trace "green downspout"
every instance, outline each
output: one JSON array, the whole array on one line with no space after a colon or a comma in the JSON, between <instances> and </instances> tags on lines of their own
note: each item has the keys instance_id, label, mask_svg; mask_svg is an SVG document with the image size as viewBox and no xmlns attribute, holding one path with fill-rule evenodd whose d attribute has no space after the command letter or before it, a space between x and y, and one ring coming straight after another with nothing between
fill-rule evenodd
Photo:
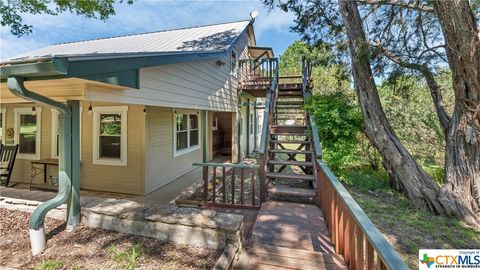
<instances>
[{"instance_id":1,"label":"green downspout","mask_svg":"<svg viewBox=\"0 0 480 270\"><path fill-rule=\"evenodd\" d=\"M63 121L59 121L59 183L58 194L53 198L45 202L36 208L32 214L29 224L32 253L34 255L41 253L45 248L46 240L43 226L45 217L48 212L64 203L68 198L71 192L72 182L71 176L72 174L72 139L72 110L71 105L77 105L76 110L78 110L78 101L67 102L67 105L30 91L25 88L24 83L24 78L20 77L9 77L7 80L8 88L15 96L51 107L55 108L62 112L59 116ZM77 216L74 210L80 210L78 196L72 196L69 209L67 224L74 224L79 223L70 221L72 217ZM77 121L76 123L77 129L73 130L77 132L73 137L77 138L76 148L78 149L78 130L79 126L78 117L78 111L75 111ZM75 178L76 181L79 186L79 178ZM77 199L74 203L71 202Z\"/></svg>"}]
</instances>

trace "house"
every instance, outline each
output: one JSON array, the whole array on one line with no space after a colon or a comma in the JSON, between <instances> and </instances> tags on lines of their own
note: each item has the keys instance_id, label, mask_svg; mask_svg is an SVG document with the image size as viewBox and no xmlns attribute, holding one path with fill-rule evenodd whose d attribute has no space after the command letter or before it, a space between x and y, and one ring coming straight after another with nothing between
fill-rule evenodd
<instances>
[{"instance_id":1,"label":"house","mask_svg":"<svg viewBox=\"0 0 480 270\"><path fill-rule=\"evenodd\" d=\"M6 145L19 144L19 150L12 177L12 182L42 182L56 177L55 166L48 166L47 173L31 162L58 159L60 140L59 132L62 114L58 109L14 95L7 84L7 78L20 78L26 89L41 96L64 104L68 102L78 113L80 173L80 185L81 189L143 195L154 191L193 169L192 163L208 161L222 155L236 163L256 149L261 128L256 107L256 97L239 90L240 61L273 56L271 48L257 47L252 20L242 21L81 41L52 45L19 55L1 63L0 105L1 109L1 142Z\"/></svg>"}]
</instances>

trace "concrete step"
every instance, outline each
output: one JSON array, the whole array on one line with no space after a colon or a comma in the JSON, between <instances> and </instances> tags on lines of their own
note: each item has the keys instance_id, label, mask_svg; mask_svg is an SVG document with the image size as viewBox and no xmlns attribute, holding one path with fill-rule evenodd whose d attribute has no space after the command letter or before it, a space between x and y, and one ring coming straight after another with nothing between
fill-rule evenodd
<instances>
[{"instance_id":1,"label":"concrete step","mask_svg":"<svg viewBox=\"0 0 480 270\"><path fill-rule=\"evenodd\" d=\"M271 172L269 172L266 174L267 178L290 179L288 180L297 180L314 181L315 179L316 178L312 175L295 174L283 173Z\"/></svg>"}]
</instances>

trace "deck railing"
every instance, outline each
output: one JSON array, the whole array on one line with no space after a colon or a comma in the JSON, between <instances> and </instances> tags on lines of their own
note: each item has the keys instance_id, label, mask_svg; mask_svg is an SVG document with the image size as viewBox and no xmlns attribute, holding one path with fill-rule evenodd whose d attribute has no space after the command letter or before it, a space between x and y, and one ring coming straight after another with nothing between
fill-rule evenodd
<instances>
[{"instance_id":1,"label":"deck railing","mask_svg":"<svg viewBox=\"0 0 480 270\"><path fill-rule=\"evenodd\" d=\"M259 209L261 204L259 187L260 185L258 173L259 166L255 165L239 163L240 164L224 163L195 163L192 165L203 167L203 206L238 208Z\"/></svg>"},{"instance_id":2,"label":"deck railing","mask_svg":"<svg viewBox=\"0 0 480 270\"><path fill-rule=\"evenodd\" d=\"M277 67L278 63L278 59L272 59L275 68L273 71L272 82L266 96L264 113L260 143L258 150L259 157L258 158L259 169L260 189L260 199L263 203L266 199L266 194L267 180L266 176L268 161L268 146L270 143L270 127L273 123L274 119L274 113L276 105L278 94L278 69Z\"/></svg>"},{"instance_id":3,"label":"deck railing","mask_svg":"<svg viewBox=\"0 0 480 270\"><path fill-rule=\"evenodd\" d=\"M278 76L278 67L277 69L278 61L276 58L264 58L260 59L243 59L239 61L239 72L238 76L239 80L242 85L261 86L269 86L272 82L274 77Z\"/></svg>"},{"instance_id":4,"label":"deck railing","mask_svg":"<svg viewBox=\"0 0 480 270\"><path fill-rule=\"evenodd\" d=\"M370 270L377 269L381 270L383 269L402 270L409 269L401 258L391 245L378 230L358 204L331 171L327 165L323 162L320 141L318 135L318 131L311 113L307 111L309 118L315 152L315 167L317 183L317 204L322 209L332 241L335 246L335 252L343 256L350 269L365 269ZM302 62L303 72L303 90L306 103L311 94L310 89L312 65L304 59Z\"/></svg>"}]
</instances>

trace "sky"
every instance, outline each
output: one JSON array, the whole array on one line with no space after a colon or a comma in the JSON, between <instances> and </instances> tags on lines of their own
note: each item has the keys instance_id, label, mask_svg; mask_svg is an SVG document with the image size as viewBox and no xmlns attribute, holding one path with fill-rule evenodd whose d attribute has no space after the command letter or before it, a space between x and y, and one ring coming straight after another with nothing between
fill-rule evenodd
<instances>
[{"instance_id":1,"label":"sky","mask_svg":"<svg viewBox=\"0 0 480 270\"><path fill-rule=\"evenodd\" d=\"M0 43L1 52L0 59L7 59L21 53L46 46L51 44L121 35L155 31L185 27L236 21L248 19L251 11L256 10L260 13L255 20L254 27L258 46L266 46L273 47L276 57L280 54L294 41L300 39L299 35L290 31L290 27L294 24L294 15L277 9L270 11L262 5L261 0L226 0L222 1L204 0L179 0L175 1L153 0L136 0L133 4L119 3L115 5L116 14L105 21L89 18L67 12L56 16L23 14L24 22L33 25L33 33L19 38L12 35L8 27L2 27L0 31L1 38Z\"/></svg>"}]
</instances>

